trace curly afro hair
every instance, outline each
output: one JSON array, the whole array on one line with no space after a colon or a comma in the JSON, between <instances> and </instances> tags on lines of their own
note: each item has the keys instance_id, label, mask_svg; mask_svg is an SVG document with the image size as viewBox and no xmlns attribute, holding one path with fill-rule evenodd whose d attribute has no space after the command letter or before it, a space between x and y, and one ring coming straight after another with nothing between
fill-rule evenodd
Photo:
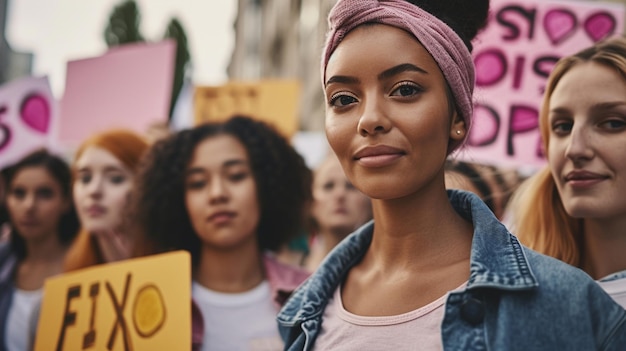
<instances>
[{"instance_id":1,"label":"curly afro hair","mask_svg":"<svg viewBox=\"0 0 626 351\"><path fill-rule=\"evenodd\" d=\"M471 53L473 47L471 42L482 28L486 26L489 10L489 0L406 0L430 13L444 22L454 30L461 37Z\"/></svg>"},{"instance_id":2,"label":"curly afro hair","mask_svg":"<svg viewBox=\"0 0 626 351\"><path fill-rule=\"evenodd\" d=\"M156 143L147 154L139 170L133 200L133 218L138 228L139 239L145 241L142 248L138 248L137 253L144 254L183 249L191 253L194 267L199 261L201 242L192 225L185 204L185 189L184 182L187 169L197 145L206 139L220 135L231 135L242 143L248 153L252 171L257 187L259 206L261 212L257 230L259 249L275 251L299 233L305 226L307 208L312 198L311 191L312 175L304 160L282 135L266 123L243 116L235 116L222 123L208 123L178 133Z\"/></svg>"}]
</instances>

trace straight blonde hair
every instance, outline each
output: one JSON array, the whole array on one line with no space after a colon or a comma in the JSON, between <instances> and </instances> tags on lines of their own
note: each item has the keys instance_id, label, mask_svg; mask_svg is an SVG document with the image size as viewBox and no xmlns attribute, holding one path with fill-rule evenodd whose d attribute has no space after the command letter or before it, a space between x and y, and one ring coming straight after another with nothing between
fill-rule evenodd
<instances>
[{"instance_id":1,"label":"straight blonde hair","mask_svg":"<svg viewBox=\"0 0 626 351\"><path fill-rule=\"evenodd\" d=\"M580 267L583 249L583 219L577 219L569 216L564 207L548 165L523 183L513 196L509 205L509 211L511 215L511 225L515 233L523 244L537 251L559 259L576 267ZM615 70L620 78L626 80L626 38L616 37L598 43L573 55L565 57L557 62L548 79L539 117L539 124L544 150L548 150L550 131L548 116L550 99L560 79L573 67L586 62L594 62Z\"/></svg>"}]
</instances>

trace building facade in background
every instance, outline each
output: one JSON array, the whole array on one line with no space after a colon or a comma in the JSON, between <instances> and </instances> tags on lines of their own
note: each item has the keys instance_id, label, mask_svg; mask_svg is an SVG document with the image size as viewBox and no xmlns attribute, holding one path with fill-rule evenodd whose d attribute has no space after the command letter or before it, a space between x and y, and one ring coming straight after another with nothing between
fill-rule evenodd
<instances>
[{"instance_id":1,"label":"building facade in background","mask_svg":"<svg viewBox=\"0 0 626 351\"><path fill-rule=\"evenodd\" d=\"M238 0L238 11L235 22L235 43L231 61L228 68L228 75L230 80L249 80L277 78L282 79L297 79L302 83L299 117L300 129L304 131L316 131L323 130L324 122L324 102L320 80L319 68L324 36L327 28L327 15L336 0Z\"/></svg>"},{"instance_id":2,"label":"building facade in background","mask_svg":"<svg viewBox=\"0 0 626 351\"><path fill-rule=\"evenodd\" d=\"M12 50L6 38L6 24L8 0L0 0L0 85L20 77L31 75L33 60L33 55L29 53L23 53Z\"/></svg>"}]
</instances>

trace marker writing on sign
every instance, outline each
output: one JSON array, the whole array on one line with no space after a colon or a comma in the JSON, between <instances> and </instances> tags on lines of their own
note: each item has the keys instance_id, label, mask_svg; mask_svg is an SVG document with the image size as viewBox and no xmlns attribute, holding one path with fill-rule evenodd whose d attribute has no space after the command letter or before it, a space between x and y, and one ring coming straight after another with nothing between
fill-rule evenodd
<instances>
[{"instance_id":1,"label":"marker writing on sign","mask_svg":"<svg viewBox=\"0 0 626 351\"><path fill-rule=\"evenodd\" d=\"M158 332L165 322L165 303L159 290L154 284L148 284L137 291L135 295L132 313L135 331L142 338L149 338ZM127 273L123 290L121 294L117 294L109 281L105 281L103 285L106 291L106 295L112 306L115 313L115 321L108 335L106 346L108 350L112 350L119 335L122 340L124 351L133 351L132 339L129 330L129 324L124 316L124 312L129 304L129 294L132 278L131 274ZM67 340L66 337L68 329L75 326L78 312L71 308L72 301L81 297L82 285L69 286L67 291L61 328L56 347L56 351L62 351ZM91 305L89 323L89 328L83 335L82 350L94 347L98 336L96 327L98 299L101 291L100 287L101 282L90 283L89 294Z\"/></svg>"}]
</instances>

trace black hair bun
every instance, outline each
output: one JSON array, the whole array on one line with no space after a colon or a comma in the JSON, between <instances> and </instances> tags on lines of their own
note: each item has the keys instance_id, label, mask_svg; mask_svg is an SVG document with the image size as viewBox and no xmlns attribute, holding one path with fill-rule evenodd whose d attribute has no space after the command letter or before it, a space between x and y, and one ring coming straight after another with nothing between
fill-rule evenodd
<instances>
[{"instance_id":1,"label":"black hair bun","mask_svg":"<svg viewBox=\"0 0 626 351\"><path fill-rule=\"evenodd\" d=\"M486 25L489 11L489 0L406 0L419 7L440 19L452 28L463 40L471 53L472 46L471 42L481 29Z\"/></svg>"}]
</instances>

